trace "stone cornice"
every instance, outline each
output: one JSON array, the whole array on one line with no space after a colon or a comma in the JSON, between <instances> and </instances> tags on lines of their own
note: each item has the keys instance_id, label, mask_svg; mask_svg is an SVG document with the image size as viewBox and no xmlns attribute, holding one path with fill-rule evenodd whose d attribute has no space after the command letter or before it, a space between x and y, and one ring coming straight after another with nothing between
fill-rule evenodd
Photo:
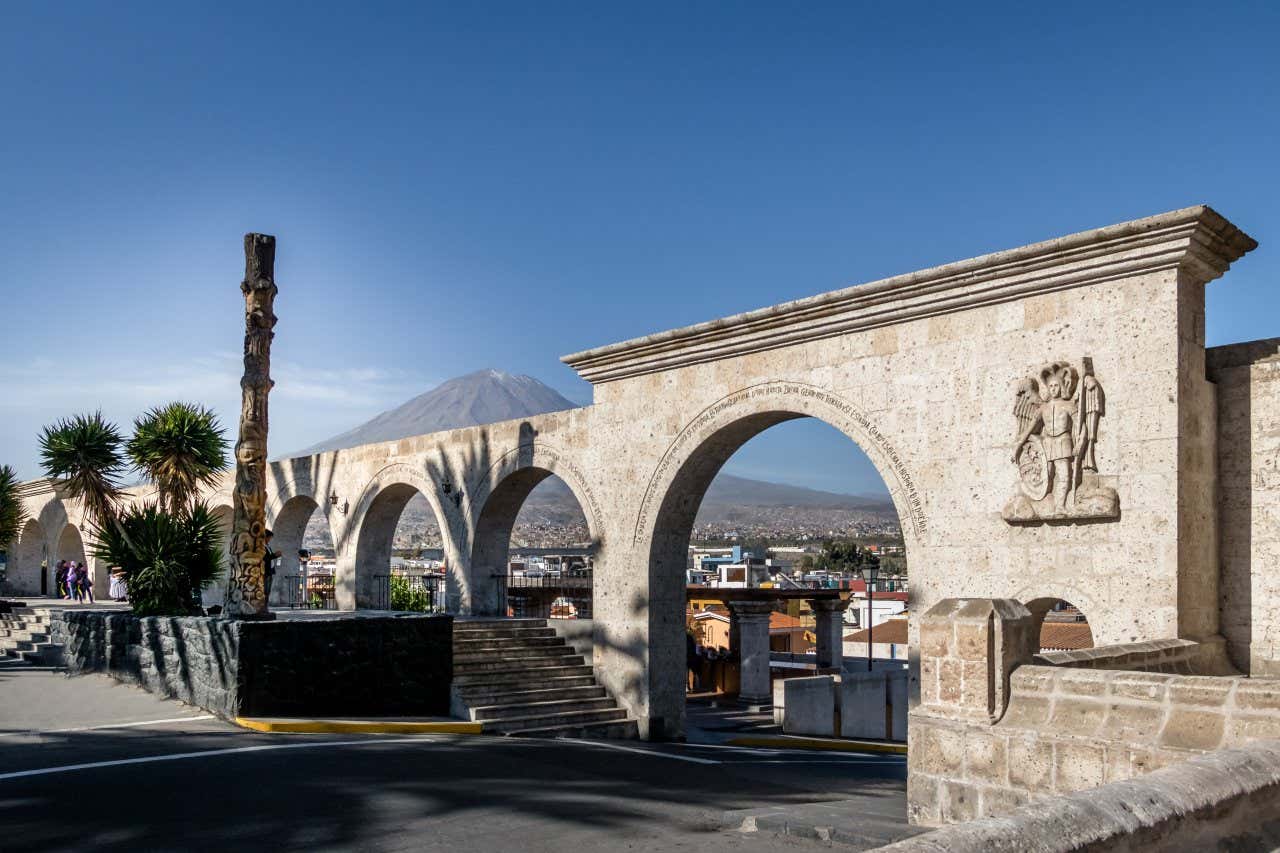
<instances>
[{"instance_id":1,"label":"stone cornice","mask_svg":"<svg viewBox=\"0 0 1280 853\"><path fill-rule=\"evenodd\" d=\"M1257 246L1256 242L1207 206L1196 206L877 281L720 319L564 356L562 360L591 383L599 383L952 312L1115 279L1179 268L1206 282L1223 274L1230 264Z\"/></svg>"}]
</instances>

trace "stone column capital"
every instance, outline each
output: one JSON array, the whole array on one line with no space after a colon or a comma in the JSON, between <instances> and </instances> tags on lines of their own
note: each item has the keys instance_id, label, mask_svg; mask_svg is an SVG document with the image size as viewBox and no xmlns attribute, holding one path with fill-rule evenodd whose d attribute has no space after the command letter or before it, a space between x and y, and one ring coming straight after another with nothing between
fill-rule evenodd
<instances>
[{"instance_id":1,"label":"stone column capital","mask_svg":"<svg viewBox=\"0 0 1280 853\"><path fill-rule=\"evenodd\" d=\"M811 608L815 613L822 612L836 613L845 611L852 604L852 599L844 599L836 597L834 598L817 598L808 600Z\"/></svg>"},{"instance_id":2,"label":"stone column capital","mask_svg":"<svg viewBox=\"0 0 1280 853\"><path fill-rule=\"evenodd\" d=\"M744 622L762 618L767 619L774 607L773 603L768 601L729 601L728 606L732 614L736 616Z\"/></svg>"}]
</instances>

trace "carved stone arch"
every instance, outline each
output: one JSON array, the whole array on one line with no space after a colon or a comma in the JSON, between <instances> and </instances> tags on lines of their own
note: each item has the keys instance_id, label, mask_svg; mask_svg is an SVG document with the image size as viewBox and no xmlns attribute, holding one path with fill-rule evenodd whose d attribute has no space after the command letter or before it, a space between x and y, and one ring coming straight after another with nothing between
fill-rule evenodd
<instances>
[{"instance_id":1,"label":"carved stone arch","mask_svg":"<svg viewBox=\"0 0 1280 853\"><path fill-rule=\"evenodd\" d=\"M71 520L67 507L63 500L56 496L52 496L35 511L31 514L39 523L45 534L51 561L57 561L52 555L57 545L57 537L61 535L63 529Z\"/></svg>"},{"instance_id":2,"label":"carved stone arch","mask_svg":"<svg viewBox=\"0 0 1280 853\"><path fill-rule=\"evenodd\" d=\"M1090 628L1094 644L1099 644L1099 633L1106 635L1116 627L1107 624L1108 614L1106 607L1093 596L1073 584L1050 579L1024 585L1014 597L1030 610L1034 621L1033 634L1038 638L1047 614L1057 602L1064 601L1076 607L1084 616Z\"/></svg>"},{"instance_id":3,"label":"carved stone arch","mask_svg":"<svg viewBox=\"0 0 1280 853\"><path fill-rule=\"evenodd\" d=\"M465 566L460 565L461 556L456 545L457 513L450 514L439 500L434 483L425 468L402 463L391 463L380 470L371 478L352 507L346 543L334 546L347 550L349 560L339 561L338 594L341 601L352 600L357 607L373 606L379 599L372 577L387 573L391 547L391 539L403 508L415 493L423 495L435 516L442 538L443 549L449 570L451 587L466 586ZM342 571L344 564L349 567L345 577ZM450 591L451 599L457 594Z\"/></svg>"},{"instance_id":4,"label":"carved stone arch","mask_svg":"<svg viewBox=\"0 0 1280 853\"><path fill-rule=\"evenodd\" d=\"M20 595L35 595L41 593L41 578L42 564L47 558L49 548L47 532L35 517L28 517L11 549L12 566L8 572L7 591Z\"/></svg>"},{"instance_id":5,"label":"carved stone arch","mask_svg":"<svg viewBox=\"0 0 1280 853\"><path fill-rule=\"evenodd\" d=\"M322 514L336 548L337 537L333 528L332 508L322 494L318 495L310 477L298 477L270 489L266 510L266 523L273 535L270 546L280 557L270 596L270 604L285 605L301 571L299 551L303 546L306 528L317 511Z\"/></svg>"},{"instance_id":6,"label":"carved stone arch","mask_svg":"<svg viewBox=\"0 0 1280 853\"><path fill-rule=\"evenodd\" d=\"M591 549L597 559L601 557L603 521L600 504L583 473L563 451L544 441L537 441L522 428L522 440L518 446L501 455L489 469L477 475L468 488L469 495L464 499L469 526L472 531L469 570L470 613L494 614L502 610L498 578L506 573L509 558L511 534L520 511L533 489L550 476L557 476L567 485L586 518Z\"/></svg>"},{"instance_id":7,"label":"carved stone arch","mask_svg":"<svg viewBox=\"0 0 1280 853\"><path fill-rule=\"evenodd\" d=\"M563 451L548 442L535 440L512 449L501 455L488 470L478 475L470 484L463 501L466 506L466 516L474 530L495 489L510 477L523 470L543 471L564 481L583 511L587 523L590 540L599 548L602 543L603 529L603 515L601 506L584 473Z\"/></svg>"},{"instance_id":8,"label":"carved stone arch","mask_svg":"<svg viewBox=\"0 0 1280 853\"><path fill-rule=\"evenodd\" d=\"M771 427L790 420L811 417L838 429L865 452L889 491L899 518L909 556L928 535L926 500L891 436L882 433L872 417L848 400L824 388L793 381L767 381L742 388L711 403L689 421L668 446L649 479L637 512L632 544L638 559L647 560L647 596L627 602L633 614L642 612L648 623L649 659L646 676L649 707L644 714L671 732L684 729L684 636L686 597L684 579L690 534L701 500L722 466L745 443Z\"/></svg>"},{"instance_id":9,"label":"carved stone arch","mask_svg":"<svg viewBox=\"0 0 1280 853\"><path fill-rule=\"evenodd\" d=\"M908 548L928 535L928 518L925 497L918 489L905 461L889 437L880 432L872 417L851 402L830 391L800 382L766 381L735 391L708 405L684 427L667 448L651 476L641 500L634 531L633 545L652 539L658 515L678 477L694 457L705 450L709 442L722 441L729 450L724 459L751 438L778 423L809 416L840 430L866 454L889 490Z\"/></svg>"}]
</instances>

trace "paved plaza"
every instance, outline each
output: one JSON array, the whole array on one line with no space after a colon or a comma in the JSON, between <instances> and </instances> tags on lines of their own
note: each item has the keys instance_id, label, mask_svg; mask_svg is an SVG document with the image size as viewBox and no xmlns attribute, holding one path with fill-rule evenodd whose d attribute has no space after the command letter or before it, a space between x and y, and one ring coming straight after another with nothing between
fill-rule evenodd
<instances>
[{"instance_id":1,"label":"paved plaza","mask_svg":"<svg viewBox=\"0 0 1280 853\"><path fill-rule=\"evenodd\" d=\"M0 668L0 833L5 851L31 850L354 849L740 851L819 849L823 842L777 835L767 819L756 834L733 831L745 818L791 811L802 820L823 804L846 819L841 849L868 849L906 834L905 762L902 756L747 749L720 746L441 736L276 735L245 731L201 711L98 676L69 677L47 668ZM854 826L865 835L862 844L846 833Z\"/></svg>"}]
</instances>

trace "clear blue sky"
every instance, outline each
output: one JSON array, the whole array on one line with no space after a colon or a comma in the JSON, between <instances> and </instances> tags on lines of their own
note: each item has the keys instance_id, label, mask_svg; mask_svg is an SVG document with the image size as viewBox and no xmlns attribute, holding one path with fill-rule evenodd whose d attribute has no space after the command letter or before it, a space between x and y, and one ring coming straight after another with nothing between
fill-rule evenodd
<instances>
[{"instance_id":1,"label":"clear blue sky","mask_svg":"<svg viewBox=\"0 0 1280 853\"><path fill-rule=\"evenodd\" d=\"M0 259L4 352L0 368L0 459L35 477L37 428L61 414L98 408L125 422L144 407L176 397L201 399L236 417L243 233L255 229L279 236L277 390L273 396L273 452L301 448L450 377L486 366L531 374L585 403L590 389L557 360L563 353L1204 201L1256 236L1263 246L1210 290L1210 344L1280 335L1280 137L1280 7L1268 3L1036 4L671 3L611 4L15 3L0 4ZM830 429L794 423L756 439L732 461L732 471L854 493L883 489L864 459Z\"/></svg>"}]
</instances>

